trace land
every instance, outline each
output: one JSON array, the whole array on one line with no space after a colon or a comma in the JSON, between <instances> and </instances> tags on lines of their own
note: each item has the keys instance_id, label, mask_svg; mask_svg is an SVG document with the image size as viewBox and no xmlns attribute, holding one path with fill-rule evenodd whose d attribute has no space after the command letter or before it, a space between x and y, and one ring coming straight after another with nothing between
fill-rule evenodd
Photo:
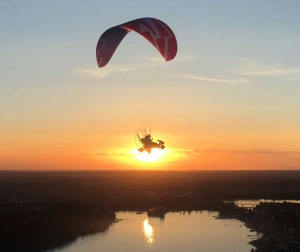
<instances>
[{"instance_id":1,"label":"land","mask_svg":"<svg viewBox=\"0 0 300 252\"><path fill-rule=\"evenodd\" d=\"M282 252L286 251L291 252L300 252L300 204L286 202L280 203L270 202L268 203L264 202L251 209L238 207L232 203L224 203L219 211L219 215L217 218L227 219L231 218L238 219L246 224L246 226L256 234L250 236L255 238L249 243L257 248L251 250L251 252Z\"/></svg>"},{"instance_id":2,"label":"land","mask_svg":"<svg viewBox=\"0 0 300 252\"><path fill-rule=\"evenodd\" d=\"M300 171L66 171L62 172L52 171L45 172L41 171L1 171L0 176L0 236L2 247L6 251L43 251L61 246L75 240L77 237L98 232L105 232L116 220L115 211L145 211L151 208L163 208L166 212L174 211L211 210L219 211L225 217L224 202L240 199L300 199ZM272 250L260 250L270 238L267 231L259 225L255 225L255 219L249 222L251 214L245 217L249 212L240 212L249 210L235 207L227 214L233 214L249 225L255 230L264 234L263 239L258 239L255 245L258 251L274 251ZM276 220L274 215L270 214L262 216L265 220L269 215L268 223ZM295 242L299 236L295 227L292 227ZM289 229L291 221L283 220L283 224ZM256 212L251 216L258 216L258 210L250 210ZM274 231L275 239L280 233ZM288 216L292 216L287 209ZM295 216L299 223L299 217Z\"/></svg>"}]
</instances>

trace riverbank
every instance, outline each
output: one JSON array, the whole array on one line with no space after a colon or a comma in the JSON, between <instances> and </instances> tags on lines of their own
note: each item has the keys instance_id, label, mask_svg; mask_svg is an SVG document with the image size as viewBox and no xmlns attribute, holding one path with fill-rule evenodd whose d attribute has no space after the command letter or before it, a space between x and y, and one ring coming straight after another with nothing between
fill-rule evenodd
<instances>
[{"instance_id":1,"label":"riverbank","mask_svg":"<svg viewBox=\"0 0 300 252\"><path fill-rule=\"evenodd\" d=\"M285 202L283 203L261 203L252 209L243 208L239 207L232 203L226 203L222 205L217 218L227 219L232 218L240 220L250 229L260 235L249 243L256 248L251 250L251 252L300 252L300 204L290 203Z\"/></svg>"},{"instance_id":2,"label":"riverbank","mask_svg":"<svg viewBox=\"0 0 300 252\"><path fill-rule=\"evenodd\" d=\"M18 252L39 252L53 249L59 247L76 240L78 237L106 231L116 218L116 214L105 211L101 206L93 205L84 205L72 202L40 204L26 203L10 205L12 204L1 205L0 210L0 241L1 251Z\"/></svg>"},{"instance_id":3,"label":"riverbank","mask_svg":"<svg viewBox=\"0 0 300 252\"><path fill-rule=\"evenodd\" d=\"M116 222L116 214L103 208L101 204L93 203L87 204L71 202L60 202L44 204L33 203L11 204L0 204L0 226L1 248L5 251L39 252L53 249L67 244L75 240L79 237L100 232L105 232L112 223ZM253 239L250 244L255 247L251 252L300 252L300 204L286 203L261 203L254 208L250 209L239 207L232 203L223 203L218 201L212 202L204 204L201 210L208 210L219 211L219 215L215 218L226 219L237 219L241 221L255 234L260 234L249 237ZM176 207L163 208L164 213L182 211ZM195 209L190 208L190 211L194 210L198 210L199 206Z\"/></svg>"},{"instance_id":4,"label":"riverbank","mask_svg":"<svg viewBox=\"0 0 300 252\"><path fill-rule=\"evenodd\" d=\"M272 199L300 199L300 171L267 171L205 171L201 172L189 171L180 172L166 171L115 171L45 172L8 172L0 172L0 241L5 251L41 251L64 245L74 240L78 237L107 230L110 224L115 221L115 211L147 211L152 208L163 208L165 212L209 210L210 211L221 211L221 217L228 205L221 203L228 200L265 198ZM262 214L268 210L248 212L244 209L232 205L229 209L233 215L241 216L248 226L260 231L260 225L256 225L258 216L263 220L268 219L270 223L278 218L272 220ZM280 227L283 228L288 219L284 218ZM263 228L264 236L271 240L271 236L265 235L267 228ZM266 241L256 241L257 248L261 249L258 244ZM295 241L283 235L284 239Z\"/></svg>"}]
</instances>

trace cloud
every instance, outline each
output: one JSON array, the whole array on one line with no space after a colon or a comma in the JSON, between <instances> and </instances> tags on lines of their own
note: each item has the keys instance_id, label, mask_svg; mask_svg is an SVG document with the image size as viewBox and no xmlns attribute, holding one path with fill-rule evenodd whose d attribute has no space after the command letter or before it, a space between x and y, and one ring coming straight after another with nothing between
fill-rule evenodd
<instances>
[{"instance_id":1,"label":"cloud","mask_svg":"<svg viewBox=\"0 0 300 252\"><path fill-rule=\"evenodd\" d=\"M147 56L146 59L147 61L156 62L165 62L165 61L162 57L154 56L156 57L152 56Z\"/></svg>"},{"instance_id":2,"label":"cloud","mask_svg":"<svg viewBox=\"0 0 300 252\"><path fill-rule=\"evenodd\" d=\"M204 151L197 149L178 149L174 150L175 153L182 154L190 156L202 156L204 153L205 155Z\"/></svg>"},{"instance_id":3,"label":"cloud","mask_svg":"<svg viewBox=\"0 0 300 252\"><path fill-rule=\"evenodd\" d=\"M285 76L289 79L289 78L294 77L291 79L295 79L295 77L300 78L300 69L299 67L295 67L293 68L276 68L264 70L248 71L238 73L239 75L256 76L268 76L272 77Z\"/></svg>"},{"instance_id":4,"label":"cloud","mask_svg":"<svg viewBox=\"0 0 300 252\"><path fill-rule=\"evenodd\" d=\"M135 64L127 66L123 65L112 65L110 64L104 67L99 69L99 68L93 66L91 67L82 68L73 70L75 74L85 78L96 79L103 79L107 77L109 75L113 73L122 72L127 72L136 70L144 66L165 66L182 62L186 62L194 60L195 58L194 56L186 55L178 56L173 60L166 63L166 62L162 56L158 55L159 56L154 56L146 57L146 60L143 62L138 63L140 64Z\"/></svg>"},{"instance_id":5,"label":"cloud","mask_svg":"<svg viewBox=\"0 0 300 252\"><path fill-rule=\"evenodd\" d=\"M76 74L82 77L96 79L101 79L106 78L109 74L119 72L124 72L133 71L135 68L132 66L105 66L105 67L100 69L95 67L79 69L75 69L74 72Z\"/></svg>"},{"instance_id":6,"label":"cloud","mask_svg":"<svg viewBox=\"0 0 300 252\"><path fill-rule=\"evenodd\" d=\"M216 78L200 76L187 74L182 74L174 76L177 77L183 78L196 80L203 81L211 82L224 83L228 83L232 84L239 83L244 83L248 82L248 79L241 78L239 79L232 79Z\"/></svg>"},{"instance_id":7,"label":"cloud","mask_svg":"<svg viewBox=\"0 0 300 252\"><path fill-rule=\"evenodd\" d=\"M274 63L269 65L259 63L255 60L248 60L245 62L239 62L238 65L226 70L229 72L236 78L222 78L210 77L201 75L187 74L181 74L173 76L176 77L194 80L210 82L221 83L235 84L242 83L246 83L250 81L252 76L253 77L276 78L282 80L287 80L291 81L300 79L300 67L282 67L282 65L278 63ZM243 65L245 67L240 67Z\"/></svg>"},{"instance_id":8,"label":"cloud","mask_svg":"<svg viewBox=\"0 0 300 252\"><path fill-rule=\"evenodd\" d=\"M217 149L206 149L202 151L204 152L202 153L221 153L236 154L240 154L245 155L243 154L260 155L296 155L300 155L300 152L298 151L280 151L262 150L235 150Z\"/></svg>"},{"instance_id":9,"label":"cloud","mask_svg":"<svg viewBox=\"0 0 300 252\"><path fill-rule=\"evenodd\" d=\"M283 67L282 64L278 63L268 64L262 64L254 60L251 60L247 62L240 62L235 70L233 70L234 73L240 76L266 77L273 78L277 78L281 80L296 80L300 79L300 67ZM244 65L245 67L240 68L242 67L239 66Z\"/></svg>"},{"instance_id":10,"label":"cloud","mask_svg":"<svg viewBox=\"0 0 300 252\"><path fill-rule=\"evenodd\" d=\"M107 77L109 75L113 73L134 71L143 66L157 66L168 65L177 63L182 62L186 62L194 60L195 58L196 57L187 55L179 56L178 56L167 64L166 63L163 57L159 55L160 56L151 57L151 56L146 58L146 62L141 63L139 64L127 66L123 65L108 65L104 67L99 69L99 68L93 66L84 68L76 69L73 71L75 74L85 78L96 79L103 79Z\"/></svg>"},{"instance_id":11,"label":"cloud","mask_svg":"<svg viewBox=\"0 0 300 252\"><path fill-rule=\"evenodd\" d=\"M156 56L150 56L146 57L146 63L142 64L148 66L166 66L180 63L185 62L189 62L195 60L195 57L190 55L183 55L179 56L177 55L173 60L166 62L162 56L160 55Z\"/></svg>"},{"instance_id":12,"label":"cloud","mask_svg":"<svg viewBox=\"0 0 300 252\"><path fill-rule=\"evenodd\" d=\"M204 150L198 149L176 150L176 153L179 153L188 155L197 156L208 154L224 154L245 155L267 155L292 156L300 156L300 151L281 151L261 150L241 150L221 149L216 149L210 148L212 149L202 149Z\"/></svg>"},{"instance_id":13,"label":"cloud","mask_svg":"<svg viewBox=\"0 0 300 252\"><path fill-rule=\"evenodd\" d=\"M109 152L97 152L96 154L100 156L106 157L113 156L124 156L128 155L128 153L122 152L111 152L107 151Z\"/></svg>"},{"instance_id":14,"label":"cloud","mask_svg":"<svg viewBox=\"0 0 300 252\"><path fill-rule=\"evenodd\" d=\"M254 154L267 155L271 155L275 154L278 155L282 155L285 153L283 152L279 152L267 150L235 150L217 149L206 149L202 151L205 153L219 153L236 154Z\"/></svg>"}]
</instances>

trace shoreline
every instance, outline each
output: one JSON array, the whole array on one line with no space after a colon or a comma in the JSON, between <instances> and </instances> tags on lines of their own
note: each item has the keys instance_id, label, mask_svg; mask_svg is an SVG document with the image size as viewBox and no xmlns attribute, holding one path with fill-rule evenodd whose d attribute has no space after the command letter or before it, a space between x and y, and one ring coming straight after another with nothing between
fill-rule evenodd
<instances>
[{"instance_id":1,"label":"shoreline","mask_svg":"<svg viewBox=\"0 0 300 252\"><path fill-rule=\"evenodd\" d=\"M28 203L26 207L18 208L3 208L4 204L0 204L0 236L3 238L2 247L6 251L41 252L59 248L67 245L79 237L106 231L110 225L119 221L115 214L120 211L128 211L138 213L142 211L153 216L153 212L139 208L131 209L116 209L108 211L98 204L82 204L79 202L57 202L44 206ZM216 219L236 219L242 222L250 231L262 235L254 237L254 239L248 243L255 247L251 252L284 252L282 251L296 252L300 252L300 221L299 223L300 204L296 203L262 203L251 209L243 208L239 207L233 203L228 203L217 201L212 201L201 208L192 207L184 210L176 207L160 208L156 217L163 218L165 214L169 212L192 211L199 211L204 210L218 212Z\"/></svg>"},{"instance_id":2,"label":"shoreline","mask_svg":"<svg viewBox=\"0 0 300 252\"><path fill-rule=\"evenodd\" d=\"M230 203L226 203L220 211L218 218L223 219L237 219L244 223L246 227L260 235L255 239L248 243L256 248L251 250L251 252L282 252L286 251L293 252L300 252L300 203L292 203L284 202L282 203L261 203L252 209L242 208Z\"/></svg>"},{"instance_id":3,"label":"shoreline","mask_svg":"<svg viewBox=\"0 0 300 252\"><path fill-rule=\"evenodd\" d=\"M240 219L252 229L264 234L265 239L278 241L282 240L277 233L276 227L272 226L275 220L284 231L284 224L293 228L292 233L298 240L300 233L295 234L295 230L300 230L292 224L300 222L300 218L291 218L292 214L286 214L289 210L289 204L264 203L256 206L252 212L236 206L232 203L222 203L228 201L234 201L238 199L292 199L299 200L300 194L300 172L251 172L247 171L239 172L170 172L144 171L136 172L113 172L39 172L35 173L27 172L0 172L0 236L7 247L6 251L42 251L40 250L18 250L18 246L27 246L43 247L47 243L50 247L55 244L62 245L73 240L79 236L106 230L116 217L109 217L107 222L96 222L106 214L115 216L114 212L121 211L147 211L152 208L162 207L166 211L196 211L201 210L220 211L220 217L228 217L232 215ZM267 244L262 238L260 242L251 242L257 246L256 252L264 251L259 243ZM273 237L267 233L268 229L275 229ZM282 234L287 241L298 241ZM259 216L262 220L262 228L256 220ZM47 232L55 237L56 241L52 240L48 237ZM35 235L40 238L41 242L34 239ZM14 246L15 250L9 248L10 244ZM275 204L275 209L268 209ZM14 234L17 234L18 239L14 239ZM26 237L27 245L22 237ZM75 227L71 226L73 219ZM41 231L37 231L38 227Z\"/></svg>"}]
</instances>

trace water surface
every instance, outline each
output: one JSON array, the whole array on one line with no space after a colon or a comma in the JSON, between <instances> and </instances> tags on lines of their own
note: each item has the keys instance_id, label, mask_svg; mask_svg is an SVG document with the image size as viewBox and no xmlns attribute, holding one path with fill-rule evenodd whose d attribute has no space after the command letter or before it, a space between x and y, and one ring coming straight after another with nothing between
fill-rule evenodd
<instances>
[{"instance_id":1,"label":"water surface","mask_svg":"<svg viewBox=\"0 0 300 252\"><path fill-rule=\"evenodd\" d=\"M126 251L131 252L156 251L171 252L193 251L228 252L250 252L252 246L247 244L251 239L248 235L252 236L256 234L250 232L239 220L229 220L215 219L216 212L202 211L189 213L167 213L164 219L153 217L148 217L146 213L141 214L137 214L133 212L117 212L117 218L122 220L112 225L106 232L79 238L74 242L62 248L54 250L52 252L80 252L84 251L95 252L103 251L110 252Z\"/></svg>"}]
</instances>

